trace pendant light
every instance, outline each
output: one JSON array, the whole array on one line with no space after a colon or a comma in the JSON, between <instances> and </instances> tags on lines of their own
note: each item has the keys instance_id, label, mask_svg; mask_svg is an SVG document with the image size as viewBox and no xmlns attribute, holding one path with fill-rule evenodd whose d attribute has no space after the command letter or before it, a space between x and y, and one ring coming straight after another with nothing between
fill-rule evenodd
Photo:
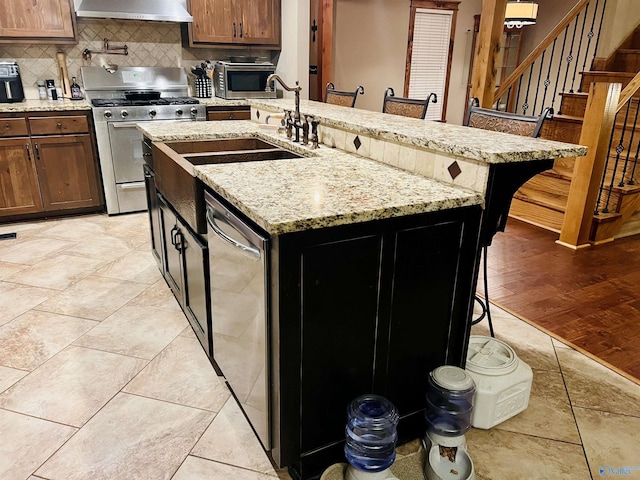
<instances>
[{"instance_id":1,"label":"pendant light","mask_svg":"<svg viewBox=\"0 0 640 480\"><path fill-rule=\"evenodd\" d=\"M506 5L504 24L509 28L521 28L526 25L532 25L536 23L538 8L538 2L527 0L517 0L513 1L508 1Z\"/></svg>"}]
</instances>

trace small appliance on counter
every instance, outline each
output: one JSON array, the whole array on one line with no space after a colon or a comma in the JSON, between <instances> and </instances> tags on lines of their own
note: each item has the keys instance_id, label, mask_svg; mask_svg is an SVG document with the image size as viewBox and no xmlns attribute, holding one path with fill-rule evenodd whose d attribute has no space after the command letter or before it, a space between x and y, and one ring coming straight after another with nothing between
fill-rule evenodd
<instances>
[{"instance_id":1,"label":"small appliance on counter","mask_svg":"<svg viewBox=\"0 0 640 480\"><path fill-rule=\"evenodd\" d=\"M266 89L268 76L275 73L275 65L269 62L257 63L240 63L221 61L215 63L214 72L214 84L215 96L220 98L229 99L263 98L276 98L276 93L274 88Z\"/></svg>"},{"instance_id":2,"label":"small appliance on counter","mask_svg":"<svg viewBox=\"0 0 640 480\"><path fill-rule=\"evenodd\" d=\"M19 70L18 63L11 61L0 61L0 103L5 103L20 102L24 100L24 92Z\"/></svg>"}]
</instances>

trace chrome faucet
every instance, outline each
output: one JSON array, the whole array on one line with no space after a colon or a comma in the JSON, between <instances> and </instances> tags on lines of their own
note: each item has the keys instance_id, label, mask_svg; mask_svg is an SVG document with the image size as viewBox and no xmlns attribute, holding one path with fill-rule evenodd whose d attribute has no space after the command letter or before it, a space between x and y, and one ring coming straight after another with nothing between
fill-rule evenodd
<instances>
[{"instance_id":1,"label":"chrome faucet","mask_svg":"<svg viewBox=\"0 0 640 480\"><path fill-rule=\"evenodd\" d=\"M288 129L292 127L295 129L295 137L294 142L300 142L300 130L304 127L301 121L300 108L299 109L300 101L300 92L302 88L299 84L298 80L295 87L291 87L287 86L278 74L272 74L267 77L266 83L268 89L272 81L277 80L285 90L294 92L295 96L295 109L293 119L287 118L287 127Z\"/></svg>"}]
</instances>

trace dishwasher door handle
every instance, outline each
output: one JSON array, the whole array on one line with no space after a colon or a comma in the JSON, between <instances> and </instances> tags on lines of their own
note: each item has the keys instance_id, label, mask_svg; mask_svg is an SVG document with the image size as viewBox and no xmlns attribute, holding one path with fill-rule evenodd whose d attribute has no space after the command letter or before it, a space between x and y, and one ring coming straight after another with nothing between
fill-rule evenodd
<instances>
[{"instance_id":1,"label":"dishwasher door handle","mask_svg":"<svg viewBox=\"0 0 640 480\"><path fill-rule=\"evenodd\" d=\"M234 239L221 230L217 224L213 209L207 206L206 215L207 221L213 230L218 236L231 245L256 258L260 260L261 255L259 250L253 247L244 244Z\"/></svg>"}]
</instances>

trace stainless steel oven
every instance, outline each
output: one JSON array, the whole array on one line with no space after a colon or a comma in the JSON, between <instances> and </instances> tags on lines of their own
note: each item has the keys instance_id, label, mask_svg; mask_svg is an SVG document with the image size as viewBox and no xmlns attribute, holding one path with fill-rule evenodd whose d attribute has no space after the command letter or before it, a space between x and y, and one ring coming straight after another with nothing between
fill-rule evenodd
<instances>
[{"instance_id":1,"label":"stainless steel oven","mask_svg":"<svg viewBox=\"0 0 640 480\"><path fill-rule=\"evenodd\" d=\"M209 252L212 317L213 358L250 421L265 449L270 450L269 368L267 283L268 279L268 238L251 227L210 194L205 192Z\"/></svg>"},{"instance_id":2,"label":"stainless steel oven","mask_svg":"<svg viewBox=\"0 0 640 480\"><path fill-rule=\"evenodd\" d=\"M187 97L188 85L186 74L183 68L127 67L109 70L99 67L82 67L81 72L87 98L91 101L106 202L107 213L114 214L147 209L144 182L142 144L142 135L135 126L140 122L166 120L189 121L206 121L206 106L199 103L197 99Z\"/></svg>"}]
</instances>

